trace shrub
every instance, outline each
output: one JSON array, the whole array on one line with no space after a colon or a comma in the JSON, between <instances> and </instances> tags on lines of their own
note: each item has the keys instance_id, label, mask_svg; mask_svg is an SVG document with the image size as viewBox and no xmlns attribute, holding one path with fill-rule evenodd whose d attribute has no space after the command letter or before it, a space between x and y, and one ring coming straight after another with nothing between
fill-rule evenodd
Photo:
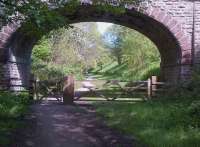
<instances>
[{"instance_id":1,"label":"shrub","mask_svg":"<svg viewBox=\"0 0 200 147\"><path fill-rule=\"evenodd\" d=\"M21 125L20 121L19 121L21 117L22 116L26 113L28 104L30 103L29 97L27 93L13 94L6 92L1 92L0 95L0 146L3 147L9 146L11 139L12 133L15 129L20 127Z\"/></svg>"},{"instance_id":2,"label":"shrub","mask_svg":"<svg viewBox=\"0 0 200 147\"><path fill-rule=\"evenodd\" d=\"M192 126L196 127L200 127L200 100L196 100L195 102L194 100L188 108L188 115L190 116L191 120L190 122Z\"/></svg>"},{"instance_id":3,"label":"shrub","mask_svg":"<svg viewBox=\"0 0 200 147\"><path fill-rule=\"evenodd\" d=\"M18 94L12 94L5 92L1 93L0 94L0 118L15 118L23 114L25 111L27 104L30 103L29 99L28 94L24 93Z\"/></svg>"},{"instance_id":4,"label":"shrub","mask_svg":"<svg viewBox=\"0 0 200 147\"><path fill-rule=\"evenodd\" d=\"M183 81L181 82L176 85L169 85L169 87L166 87L168 90L167 94L163 95L166 98L170 98L170 97L182 99L184 98L185 99L190 99L194 100L195 99L199 99L200 97L200 92L199 94L200 88L200 72L195 71L192 75L192 76L191 80L187 81Z\"/></svg>"}]
</instances>

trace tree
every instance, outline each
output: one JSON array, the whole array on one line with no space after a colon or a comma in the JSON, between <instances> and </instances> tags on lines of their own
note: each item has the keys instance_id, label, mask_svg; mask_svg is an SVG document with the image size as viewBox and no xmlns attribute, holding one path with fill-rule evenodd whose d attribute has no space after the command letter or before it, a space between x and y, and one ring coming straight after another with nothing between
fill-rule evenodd
<instances>
[{"instance_id":1,"label":"tree","mask_svg":"<svg viewBox=\"0 0 200 147\"><path fill-rule=\"evenodd\" d=\"M52 78L47 73L52 73L55 77L54 73L58 73L59 70L61 74L58 74L58 76L62 75L71 74L75 74L79 78L88 70L91 68L94 68L100 63L106 62L106 58L107 58L105 49L101 45L100 40L101 38L98 32L96 23L83 23L79 24L72 25L75 27L69 29L63 28L56 30L52 31L48 36L44 37L39 43L33 50L33 57L32 55L33 63L33 72L37 75L43 79L48 79ZM46 74L41 74L45 72ZM46 75L46 77L42 76Z\"/></svg>"},{"instance_id":2,"label":"tree","mask_svg":"<svg viewBox=\"0 0 200 147\"><path fill-rule=\"evenodd\" d=\"M123 39L126 34L126 29L121 26L117 25L114 25L109 28L104 36L104 39L107 47L111 49L111 53L115 56L117 60L119 65L123 64L122 63L122 56L123 56L122 52L123 48L122 45Z\"/></svg>"},{"instance_id":3,"label":"tree","mask_svg":"<svg viewBox=\"0 0 200 147\"><path fill-rule=\"evenodd\" d=\"M156 46L146 37L140 33L126 27L117 25L113 25L108 31L104 37L105 42L106 46L111 49L110 50L111 54L114 56L118 63L118 66L121 70L119 75L123 76L124 78L128 78L136 80L141 79L145 79L152 75L159 75L160 59L160 55ZM121 67L125 67L122 70Z\"/></svg>"}]
</instances>

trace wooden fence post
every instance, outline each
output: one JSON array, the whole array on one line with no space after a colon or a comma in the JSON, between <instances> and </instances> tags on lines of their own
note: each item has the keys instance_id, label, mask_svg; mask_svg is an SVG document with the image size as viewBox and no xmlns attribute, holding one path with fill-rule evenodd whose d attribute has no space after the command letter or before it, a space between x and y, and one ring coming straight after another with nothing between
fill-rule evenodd
<instances>
[{"instance_id":1,"label":"wooden fence post","mask_svg":"<svg viewBox=\"0 0 200 147\"><path fill-rule=\"evenodd\" d=\"M151 99L152 95L152 82L150 77L148 80L147 89L148 95L148 99Z\"/></svg>"},{"instance_id":2,"label":"wooden fence post","mask_svg":"<svg viewBox=\"0 0 200 147\"><path fill-rule=\"evenodd\" d=\"M29 97L32 101L34 99L35 93L34 86L35 88L35 78L33 74L31 74L30 77L29 86L29 90L28 88L29 92Z\"/></svg>"},{"instance_id":3,"label":"wooden fence post","mask_svg":"<svg viewBox=\"0 0 200 147\"><path fill-rule=\"evenodd\" d=\"M39 79L37 77L35 80L35 96L36 100L39 100L39 90L38 92L39 87L38 82L39 84Z\"/></svg>"},{"instance_id":4,"label":"wooden fence post","mask_svg":"<svg viewBox=\"0 0 200 147\"><path fill-rule=\"evenodd\" d=\"M152 89L152 96L155 96L156 95L157 85L156 86L157 82L157 76L153 76L151 77Z\"/></svg>"},{"instance_id":5,"label":"wooden fence post","mask_svg":"<svg viewBox=\"0 0 200 147\"><path fill-rule=\"evenodd\" d=\"M68 77L64 77L63 93L63 100L64 104L70 105L73 104L74 100L74 77L72 76L66 76Z\"/></svg>"}]
</instances>

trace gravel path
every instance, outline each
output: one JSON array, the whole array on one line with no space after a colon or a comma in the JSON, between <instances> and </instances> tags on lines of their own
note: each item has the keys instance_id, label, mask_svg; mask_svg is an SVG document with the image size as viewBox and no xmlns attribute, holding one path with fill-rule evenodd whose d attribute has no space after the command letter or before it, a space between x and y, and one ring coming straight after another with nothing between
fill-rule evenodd
<instances>
[{"instance_id":1,"label":"gravel path","mask_svg":"<svg viewBox=\"0 0 200 147\"><path fill-rule=\"evenodd\" d=\"M129 137L125 136L114 130L109 128L105 124L102 120L96 118L95 112L90 105L82 104L77 104L73 106L66 106L56 101L52 101L46 100L39 104L34 104L36 105L31 106L31 113L26 119L27 127L20 131L16 137L18 144L15 144L16 147L129 147L136 146L134 140Z\"/></svg>"}]
</instances>

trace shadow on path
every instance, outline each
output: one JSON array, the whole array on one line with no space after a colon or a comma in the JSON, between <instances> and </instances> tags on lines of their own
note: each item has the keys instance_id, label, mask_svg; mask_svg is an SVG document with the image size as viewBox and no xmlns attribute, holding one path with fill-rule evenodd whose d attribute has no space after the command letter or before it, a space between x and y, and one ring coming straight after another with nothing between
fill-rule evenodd
<instances>
[{"instance_id":1,"label":"shadow on path","mask_svg":"<svg viewBox=\"0 0 200 147\"><path fill-rule=\"evenodd\" d=\"M25 118L27 125L27 127L20 131L20 133L16 139L18 143L16 146L25 147L129 147L136 146L134 140L129 137L125 136L114 130L107 127L103 121L95 117L95 113L94 109L91 109L91 106L87 104L78 104L74 106L66 106L56 101L44 101L39 104L35 104L31 106L31 114Z\"/></svg>"}]
</instances>

